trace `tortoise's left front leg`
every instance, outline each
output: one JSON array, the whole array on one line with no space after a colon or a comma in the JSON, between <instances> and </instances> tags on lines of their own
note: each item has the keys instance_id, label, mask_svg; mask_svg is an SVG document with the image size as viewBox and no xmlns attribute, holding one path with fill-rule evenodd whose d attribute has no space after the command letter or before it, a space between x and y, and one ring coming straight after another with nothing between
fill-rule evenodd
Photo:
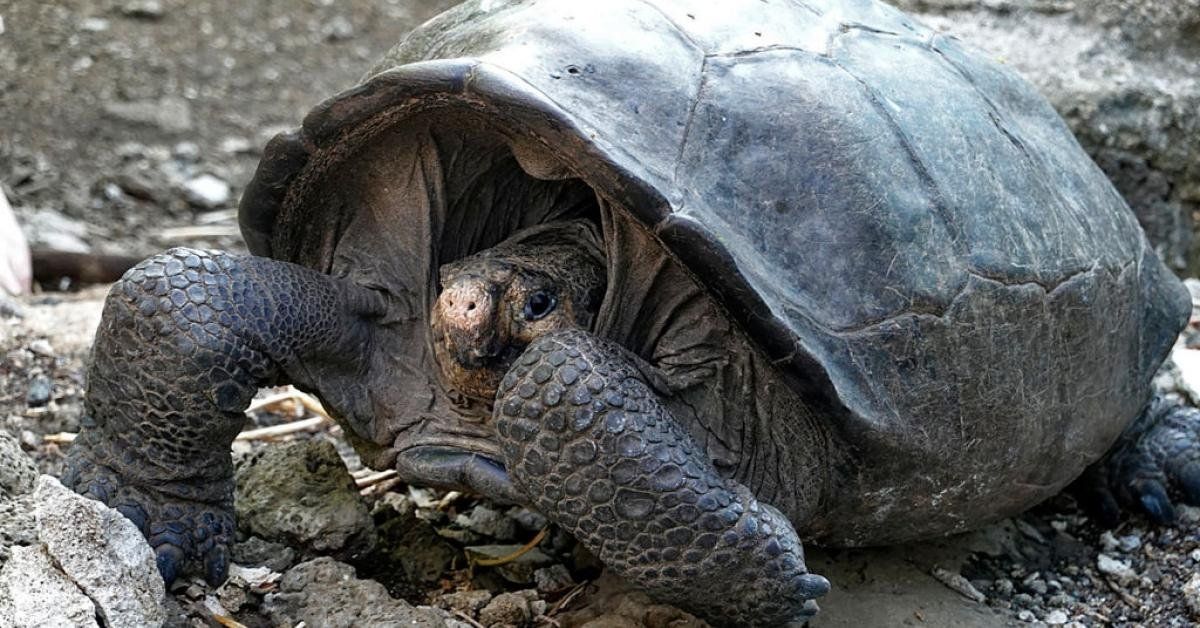
<instances>
[{"instance_id":1,"label":"tortoise's left front leg","mask_svg":"<svg viewBox=\"0 0 1200 628\"><path fill-rule=\"evenodd\" d=\"M608 566L660 598L724 625L780 625L809 617L818 610L813 599L829 591L826 579L807 573L801 544L791 524L778 510L757 500L744 485L720 477L704 452L667 411L623 349L579 330L547 335L532 343L503 380L496 401L495 418L509 472L514 482L546 516L572 533Z\"/></svg>"}]
</instances>

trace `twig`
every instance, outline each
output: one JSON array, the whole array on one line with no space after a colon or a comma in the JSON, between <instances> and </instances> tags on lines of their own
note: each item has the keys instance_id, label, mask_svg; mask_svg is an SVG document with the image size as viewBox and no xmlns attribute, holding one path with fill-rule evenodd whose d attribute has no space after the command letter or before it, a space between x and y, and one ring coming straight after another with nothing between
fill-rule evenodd
<instances>
[{"instance_id":1,"label":"twig","mask_svg":"<svg viewBox=\"0 0 1200 628\"><path fill-rule=\"evenodd\" d=\"M360 477L356 477L355 481L358 488L366 488L397 476L397 471L393 469L386 470L367 474Z\"/></svg>"},{"instance_id":2,"label":"twig","mask_svg":"<svg viewBox=\"0 0 1200 628\"><path fill-rule=\"evenodd\" d=\"M170 240L181 240L214 237L227 237L240 235L240 230L237 226L215 225L193 225L162 229L156 234L159 238Z\"/></svg>"},{"instance_id":3,"label":"twig","mask_svg":"<svg viewBox=\"0 0 1200 628\"><path fill-rule=\"evenodd\" d=\"M1141 610L1141 603L1123 588L1111 580L1105 577L1104 582L1133 610Z\"/></svg>"},{"instance_id":4,"label":"twig","mask_svg":"<svg viewBox=\"0 0 1200 628\"><path fill-rule=\"evenodd\" d=\"M394 477L360 490L360 495L365 496L369 496L373 494L382 494L390 491L395 487L404 481L398 477Z\"/></svg>"},{"instance_id":5,"label":"twig","mask_svg":"<svg viewBox=\"0 0 1200 628\"><path fill-rule=\"evenodd\" d=\"M549 618L554 616L575 599L585 589L589 582L584 582L577 585L567 594L556 603L545 615L545 617Z\"/></svg>"},{"instance_id":6,"label":"twig","mask_svg":"<svg viewBox=\"0 0 1200 628\"><path fill-rule=\"evenodd\" d=\"M295 389L289 389L252 402L245 412L249 414L288 400L295 400L312 413L328 418L329 414L318 399L308 394Z\"/></svg>"},{"instance_id":7,"label":"twig","mask_svg":"<svg viewBox=\"0 0 1200 628\"><path fill-rule=\"evenodd\" d=\"M261 440L274 438L319 428L329 420L323 415L302 420L240 432L234 440L238 441Z\"/></svg>"},{"instance_id":8,"label":"twig","mask_svg":"<svg viewBox=\"0 0 1200 628\"><path fill-rule=\"evenodd\" d=\"M43 441L48 443L63 444L67 444L71 443L76 439L77 435L76 433L66 432L59 432L57 433L43 435Z\"/></svg>"},{"instance_id":9,"label":"twig","mask_svg":"<svg viewBox=\"0 0 1200 628\"><path fill-rule=\"evenodd\" d=\"M519 549L506 556L495 558L477 559L473 561L475 565L489 567L502 565L516 560L533 549L546 537L549 528L545 527L530 541Z\"/></svg>"},{"instance_id":10,"label":"twig","mask_svg":"<svg viewBox=\"0 0 1200 628\"><path fill-rule=\"evenodd\" d=\"M459 610L453 610L452 613L456 616L473 626L477 628L486 628L486 627L465 613Z\"/></svg>"},{"instance_id":11,"label":"twig","mask_svg":"<svg viewBox=\"0 0 1200 628\"><path fill-rule=\"evenodd\" d=\"M456 491L449 491L436 503L435 508L438 510L445 510L449 507L451 503L462 497L463 493Z\"/></svg>"}]
</instances>

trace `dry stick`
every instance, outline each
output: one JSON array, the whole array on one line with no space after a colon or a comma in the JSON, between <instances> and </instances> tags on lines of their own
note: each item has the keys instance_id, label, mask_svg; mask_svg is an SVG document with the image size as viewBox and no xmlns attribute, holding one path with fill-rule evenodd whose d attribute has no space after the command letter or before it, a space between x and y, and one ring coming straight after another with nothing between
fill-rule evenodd
<instances>
[{"instance_id":1,"label":"dry stick","mask_svg":"<svg viewBox=\"0 0 1200 628\"><path fill-rule=\"evenodd\" d=\"M392 478L398 474L396 470L392 469L371 473L367 470L367 474L355 478L356 486L361 489L366 488Z\"/></svg>"},{"instance_id":2,"label":"dry stick","mask_svg":"<svg viewBox=\"0 0 1200 628\"><path fill-rule=\"evenodd\" d=\"M555 604L546 614L547 618L552 617L562 610L566 606L579 596L589 583L588 582L584 582L577 585L566 595Z\"/></svg>"},{"instance_id":3,"label":"dry stick","mask_svg":"<svg viewBox=\"0 0 1200 628\"><path fill-rule=\"evenodd\" d=\"M391 491L395 487L403 482L399 477L394 477L360 490L360 495L367 496L378 493L381 494Z\"/></svg>"},{"instance_id":4,"label":"dry stick","mask_svg":"<svg viewBox=\"0 0 1200 628\"><path fill-rule=\"evenodd\" d=\"M486 628L486 627L465 613L459 610L453 610L452 613L456 616L473 626L477 628Z\"/></svg>"},{"instance_id":5,"label":"dry stick","mask_svg":"<svg viewBox=\"0 0 1200 628\"><path fill-rule=\"evenodd\" d=\"M322 416L318 416L298 421L249 430L239 433L235 439L237 441L260 440L273 438L319 428L326 423L328 419Z\"/></svg>"},{"instance_id":6,"label":"dry stick","mask_svg":"<svg viewBox=\"0 0 1200 628\"><path fill-rule=\"evenodd\" d=\"M548 532L548 527L544 527L534 538L519 549L512 553L502 557L487 559L477 559L473 561L475 565L489 567L502 565L516 560L536 547L546 536Z\"/></svg>"}]
</instances>

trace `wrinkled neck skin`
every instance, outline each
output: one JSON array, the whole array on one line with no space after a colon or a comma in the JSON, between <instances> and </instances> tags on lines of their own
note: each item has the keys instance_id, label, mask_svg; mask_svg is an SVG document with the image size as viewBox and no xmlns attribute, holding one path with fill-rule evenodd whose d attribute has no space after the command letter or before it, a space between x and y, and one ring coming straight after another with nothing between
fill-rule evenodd
<instances>
[{"instance_id":1,"label":"wrinkled neck skin","mask_svg":"<svg viewBox=\"0 0 1200 628\"><path fill-rule=\"evenodd\" d=\"M548 333L570 329L591 330L606 289L604 260L595 226L585 220L543 225L519 232L495 247L442 266L439 273L440 292L431 315L431 340L441 380L450 399L468 398L490 409L501 379L530 343Z\"/></svg>"}]
</instances>

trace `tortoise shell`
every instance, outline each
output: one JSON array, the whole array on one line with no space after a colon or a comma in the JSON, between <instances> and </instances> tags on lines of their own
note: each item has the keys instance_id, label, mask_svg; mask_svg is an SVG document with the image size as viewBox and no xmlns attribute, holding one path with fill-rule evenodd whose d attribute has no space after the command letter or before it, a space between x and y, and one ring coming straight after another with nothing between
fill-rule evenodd
<instances>
[{"instance_id":1,"label":"tortoise shell","mask_svg":"<svg viewBox=\"0 0 1200 628\"><path fill-rule=\"evenodd\" d=\"M1103 454L1146 401L1153 375L1191 311L1185 291L1155 255L1129 208L1047 102L1011 69L873 0L611 0L470 0L418 28L371 70L361 84L317 106L299 132L274 139L241 203L242 230L253 251L383 286L410 304L411 322L422 321L436 289L436 265L494 244L521 227L582 213L598 196L686 269L829 429L834 505L806 531L816 537L855 545L948 531L1018 511L1057 491ZM417 356L397 362L400 372L417 377L430 364L418 330L396 346ZM421 411L433 383L387 400ZM374 425L357 430L387 444L396 428ZM867 513L874 523L844 524Z\"/></svg>"}]
</instances>

